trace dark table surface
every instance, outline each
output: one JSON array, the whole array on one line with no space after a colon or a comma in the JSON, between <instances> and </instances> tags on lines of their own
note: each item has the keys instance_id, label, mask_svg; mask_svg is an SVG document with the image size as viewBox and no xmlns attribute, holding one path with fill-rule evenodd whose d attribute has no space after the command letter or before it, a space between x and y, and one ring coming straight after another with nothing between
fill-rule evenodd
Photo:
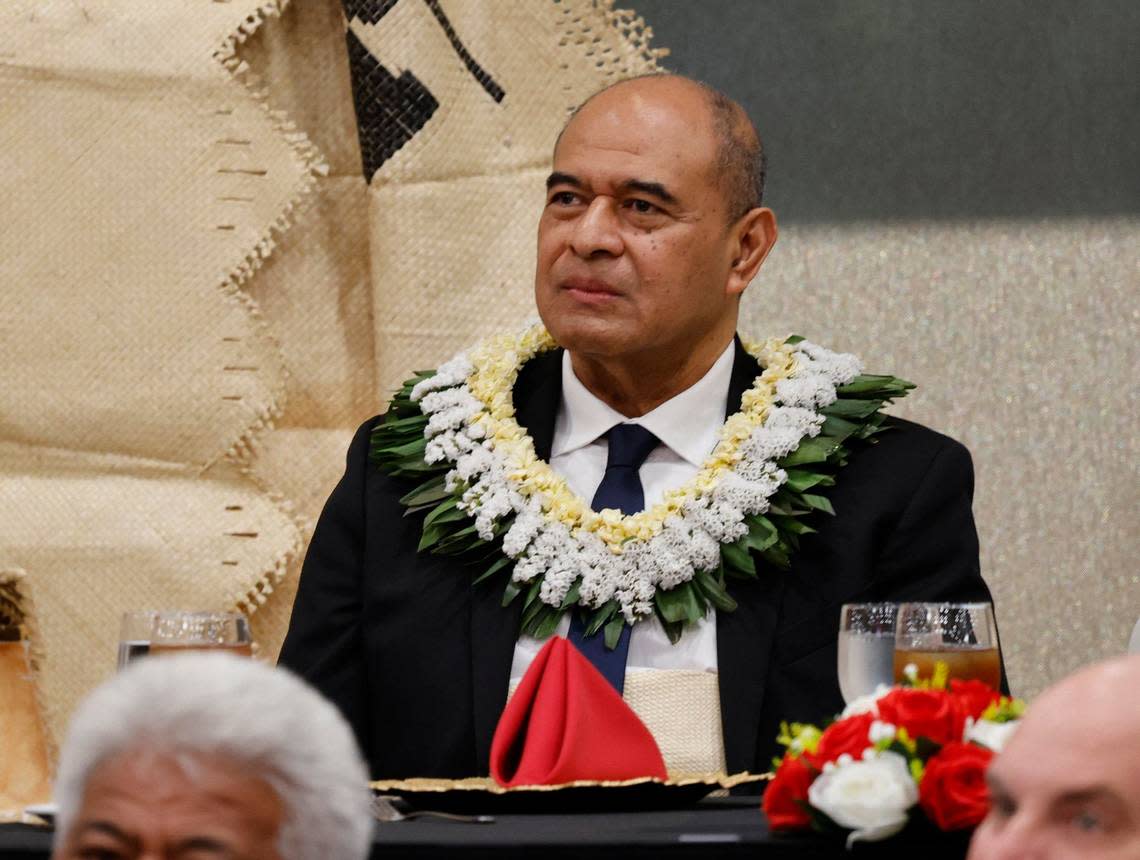
<instances>
[{"instance_id":1,"label":"dark table surface","mask_svg":"<svg viewBox=\"0 0 1140 860\"><path fill-rule=\"evenodd\" d=\"M771 834L758 808L759 798L736 797L704 801L688 809L628 812L559 814L494 814L494 823L476 824L429 818L377 825L372 856L376 858L433 857L476 858L538 857L567 858L695 857L818 858L921 856L924 860L961 859L966 854L967 838L962 834L946 834L915 828L886 843L857 844L853 853L846 853L842 838L812 834L785 836ZM51 831L22 825L0 825L0 860L43 860L50 855Z\"/></svg>"}]
</instances>

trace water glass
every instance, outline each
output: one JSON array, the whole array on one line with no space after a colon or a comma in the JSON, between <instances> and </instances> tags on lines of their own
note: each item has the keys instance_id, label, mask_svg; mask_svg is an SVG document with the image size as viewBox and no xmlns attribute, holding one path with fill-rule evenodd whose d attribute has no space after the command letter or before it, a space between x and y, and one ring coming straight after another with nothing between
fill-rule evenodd
<instances>
[{"instance_id":1,"label":"water glass","mask_svg":"<svg viewBox=\"0 0 1140 860\"><path fill-rule=\"evenodd\" d=\"M199 651L220 651L248 657L252 655L252 638L249 623L245 616L236 612L215 612L161 611L155 613L151 633L149 654L158 655Z\"/></svg>"},{"instance_id":2,"label":"water glass","mask_svg":"<svg viewBox=\"0 0 1140 860\"><path fill-rule=\"evenodd\" d=\"M131 663L149 652L152 631L156 612L151 610L125 612L121 620L117 667L120 671Z\"/></svg>"},{"instance_id":3,"label":"water glass","mask_svg":"<svg viewBox=\"0 0 1140 860\"><path fill-rule=\"evenodd\" d=\"M863 603L842 605L838 641L838 678L843 699L848 703L861 696L874 692L878 686L892 684L897 603Z\"/></svg>"}]
</instances>

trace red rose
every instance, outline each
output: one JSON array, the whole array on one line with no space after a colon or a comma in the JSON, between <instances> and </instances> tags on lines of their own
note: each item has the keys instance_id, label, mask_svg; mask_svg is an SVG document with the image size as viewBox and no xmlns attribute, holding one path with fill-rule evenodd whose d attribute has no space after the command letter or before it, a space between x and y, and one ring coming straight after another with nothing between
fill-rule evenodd
<instances>
[{"instance_id":1,"label":"red rose","mask_svg":"<svg viewBox=\"0 0 1140 860\"><path fill-rule=\"evenodd\" d=\"M821 767L823 763L835 760L844 753L850 754L854 759L860 759L864 750L872 745L869 739L869 730L876 717L868 713L864 713L838 720L830 725L821 735L815 755Z\"/></svg>"},{"instance_id":2,"label":"red rose","mask_svg":"<svg viewBox=\"0 0 1140 860\"><path fill-rule=\"evenodd\" d=\"M977 826L989 812L989 797L984 774L994 755L992 751L970 743L951 742L946 745L927 761L925 771L919 787L919 802L926 815L942 830L953 830Z\"/></svg>"},{"instance_id":3,"label":"red rose","mask_svg":"<svg viewBox=\"0 0 1140 860\"><path fill-rule=\"evenodd\" d=\"M1001 697L1000 693L979 680L961 680L953 679L949 681L950 695L954 698L963 714L976 720L990 705L998 702Z\"/></svg>"},{"instance_id":4,"label":"red rose","mask_svg":"<svg viewBox=\"0 0 1140 860\"><path fill-rule=\"evenodd\" d=\"M785 756L763 796L762 808L772 830L809 828L811 819L806 809L808 789L820 770L812 764L806 755L794 757L789 754Z\"/></svg>"},{"instance_id":5,"label":"red rose","mask_svg":"<svg viewBox=\"0 0 1140 860\"><path fill-rule=\"evenodd\" d=\"M880 698L878 704L880 719L906 729L911 738L925 737L939 744L960 741L964 732L965 716L957 703L945 690L898 688Z\"/></svg>"}]
</instances>

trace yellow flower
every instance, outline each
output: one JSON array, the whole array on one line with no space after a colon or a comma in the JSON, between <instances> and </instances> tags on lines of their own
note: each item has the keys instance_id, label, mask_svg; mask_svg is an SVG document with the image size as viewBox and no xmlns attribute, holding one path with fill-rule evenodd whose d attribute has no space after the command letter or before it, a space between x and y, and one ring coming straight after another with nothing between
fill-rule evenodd
<instances>
[{"instance_id":1,"label":"yellow flower","mask_svg":"<svg viewBox=\"0 0 1140 860\"><path fill-rule=\"evenodd\" d=\"M520 368L533 356L556 346L554 339L540 323L517 336L499 335L489 338L471 352L470 360L474 370L467 380L468 388L486 410L474 419L512 466L508 476L522 495L543 497L545 514L575 531L588 531L598 535L615 555L621 552L623 543L631 539L646 540L660 532L667 517L680 513L687 500L711 493L725 473L741 460L740 446L765 419L775 399L775 384L794 370L794 350L781 337L760 342L745 342L745 348L765 368L742 398L741 410L726 420L715 448L696 475L683 486L667 491L662 501L649 510L628 517L613 509L594 513L583 500L572 493L565 480L535 455L532 441L514 419L512 390Z\"/></svg>"}]
</instances>

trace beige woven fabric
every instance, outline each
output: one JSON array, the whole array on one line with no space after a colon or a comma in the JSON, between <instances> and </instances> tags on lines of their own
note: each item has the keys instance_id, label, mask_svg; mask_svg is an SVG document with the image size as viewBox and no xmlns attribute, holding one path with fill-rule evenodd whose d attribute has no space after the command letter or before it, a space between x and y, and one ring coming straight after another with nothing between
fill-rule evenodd
<instances>
[{"instance_id":1,"label":"beige woven fabric","mask_svg":"<svg viewBox=\"0 0 1140 860\"><path fill-rule=\"evenodd\" d=\"M281 353L242 286L273 249L273 238L323 168L309 142L247 87L233 48L279 6L250 0L148 4L116 0L96 4L18 0L0 5L0 203L6 228L0 232L0 367L0 563L25 569L24 595L34 608L38 678L51 738L58 741L76 701L114 668L119 614L144 606L255 607L300 548L300 534L290 514L242 470L252 442L279 410L286 384Z\"/></svg>"},{"instance_id":2,"label":"beige woven fabric","mask_svg":"<svg viewBox=\"0 0 1140 860\"><path fill-rule=\"evenodd\" d=\"M369 186L377 379L382 391L392 391L413 368L434 366L480 336L511 325L533 314L532 293L535 233L553 141L571 109L605 84L658 67L640 21L605 4L571 0L561 3L528 3L488 5L472 2L447 4L447 15L463 42L507 94L500 104L491 99L462 64L425 3L400 3L373 26L354 21L349 25L369 51L390 69L410 69L437 98L440 106L424 128L378 170Z\"/></svg>"},{"instance_id":3,"label":"beige woven fabric","mask_svg":"<svg viewBox=\"0 0 1140 860\"><path fill-rule=\"evenodd\" d=\"M653 734L670 773L726 773L719 693L718 675L708 672L642 669L627 670L623 697Z\"/></svg>"},{"instance_id":4,"label":"beige woven fabric","mask_svg":"<svg viewBox=\"0 0 1140 860\"><path fill-rule=\"evenodd\" d=\"M726 773L719 694L718 675L709 672L647 669L628 669L625 678L623 698L650 731L655 739L669 774ZM511 682L508 692L508 703L521 683L521 679Z\"/></svg>"}]
</instances>

